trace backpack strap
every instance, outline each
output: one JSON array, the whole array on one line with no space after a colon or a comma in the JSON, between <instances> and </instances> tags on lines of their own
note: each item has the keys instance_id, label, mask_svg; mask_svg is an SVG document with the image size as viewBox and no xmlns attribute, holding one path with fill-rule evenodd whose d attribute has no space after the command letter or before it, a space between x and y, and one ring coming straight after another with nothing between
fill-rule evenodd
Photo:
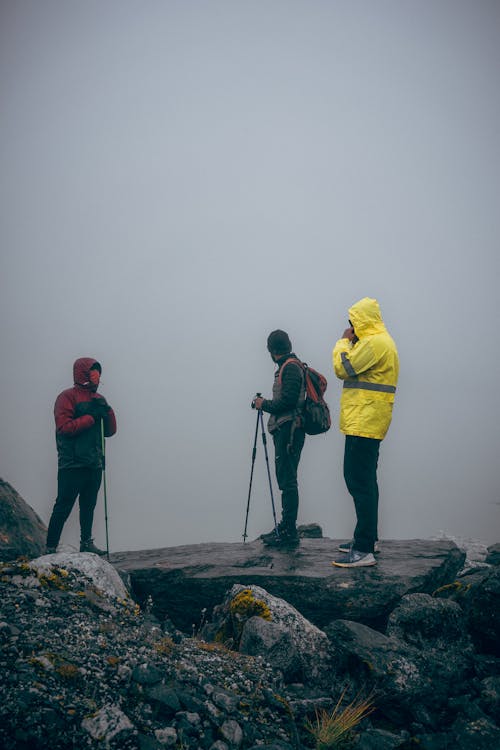
<instances>
[{"instance_id":1,"label":"backpack strap","mask_svg":"<svg viewBox=\"0 0 500 750\"><path fill-rule=\"evenodd\" d=\"M278 377L278 381L281 386L282 378L282 374L285 367L288 363L293 363L291 362L298 364L302 370L304 374L307 368L307 365L297 358L293 357L291 357L284 362L280 369Z\"/></svg>"},{"instance_id":2,"label":"backpack strap","mask_svg":"<svg viewBox=\"0 0 500 750\"><path fill-rule=\"evenodd\" d=\"M305 381L306 379L307 365L297 358L291 357L283 363L280 369L278 377L278 381L281 386L283 370L288 363L295 363L300 366ZM292 421L289 442L286 448L288 454L290 453L293 445L294 435L295 431L298 426L303 424L303 418L302 414L298 414L296 418ZM307 384L305 383L305 395L307 398Z\"/></svg>"}]
</instances>

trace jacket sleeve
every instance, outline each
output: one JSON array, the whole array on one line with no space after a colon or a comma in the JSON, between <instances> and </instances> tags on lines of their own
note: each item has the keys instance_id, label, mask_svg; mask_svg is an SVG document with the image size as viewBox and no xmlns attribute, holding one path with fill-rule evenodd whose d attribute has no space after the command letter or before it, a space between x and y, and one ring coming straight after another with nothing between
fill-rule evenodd
<instances>
[{"instance_id":1,"label":"jacket sleeve","mask_svg":"<svg viewBox=\"0 0 500 750\"><path fill-rule=\"evenodd\" d=\"M353 345L348 339L342 338L335 345L332 356L334 370L337 377L343 380L354 378L371 369L378 362L377 357L369 339L361 339Z\"/></svg>"},{"instance_id":2,"label":"jacket sleeve","mask_svg":"<svg viewBox=\"0 0 500 750\"><path fill-rule=\"evenodd\" d=\"M89 414L85 414L79 417L75 418L75 405L71 399L66 393L61 393L56 400L54 408L54 414L57 433L69 436L76 435L92 427L95 423L94 418Z\"/></svg>"},{"instance_id":3,"label":"jacket sleeve","mask_svg":"<svg viewBox=\"0 0 500 750\"><path fill-rule=\"evenodd\" d=\"M116 433L117 429L116 417L114 412L111 406L107 415L104 420L104 437L111 437Z\"/></svg>"},{"instance_id":4,"label":"jacket sleeve","mask_svg":"<svg viewBox=\"0 0 500 750\"><path fill-rule=\"evenodd\" d=\"M265 399L262 405L262 410L272 414L280 414L296 407L300 396L303 376L303 372L301 366L292 362L282 369L282 378L281 395L280 399Z\"/></svg>"}]
</instances>

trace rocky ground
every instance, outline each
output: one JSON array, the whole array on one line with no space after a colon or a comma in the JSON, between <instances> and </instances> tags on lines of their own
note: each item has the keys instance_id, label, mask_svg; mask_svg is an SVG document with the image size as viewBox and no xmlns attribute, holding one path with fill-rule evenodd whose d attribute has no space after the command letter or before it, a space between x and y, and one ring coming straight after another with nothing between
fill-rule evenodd
<instances>
[{"instance_id":1,"label":"rocky ground","mask_svg":"<svg viewBox=\"0 0 500 750\"><path fill-rule=\"evenodd\" d=\"M497 750L500 741L500 544L486 549L480 561L471 565L462 548L449 540L385 542L376 568L334 572L329 564L337 542L316 536L303 539L293 554L263 551L261 543L205 545L113 555L110 564L98 556L70 551L42 557L46 530L37 516L7 483L0 480L0 629L0 750L74 749L119 750L248 750L266 747L276 750L334 750L348 746L357 750ZM317 741L307 724L347 708L369 695L374 711L357 725L344 745Z\"/></svg>"},{"instance_id":2,"label":"rocky ground","mask_svg":"<svg viewBox=\"0 0 500 750\"><path fill-rule=\"evenodd\" d=\"M0 746L6 750L23 750L95 747L123 748L200 747L222 750L226 747L250 746L257 743L294 742L295 730L287 703L281 693L280 675L258 657L245 656L182 634L173 629L163 628L129 598L117 599L98 590L90 578L56 565L48 574L32 570L26 561L1 565L0 670Z\"/></svg>"},{"instance_id":3,"label":"rocky ground","mask_svg":"<svg viewBox=\"0 0 500 750\"><path fill-rule=\"evenodd\" d=\"M461 607L450 598L435 599L427 594L410 594L390 618L386 635L348 620L337 620L324 632L309 623L291 606L256 587L234 586L202 633L182 634L167 620L160 624L145 605L142 610L128 595L115 569L94 554L59 555L0 564L0 746L5 750L86 748L199 748L217 750L270 746L284 750L316 746L306 720L314 718L316 709L331 710L347 686L346 702L360 690L371 691L378 709L358 726L351 743L360 750L491 750L500 745L500 659L493 653L478 654L465 627ZM249 610L240 609L244 601L252 603ZM424 623L415 615L424 610ZM450 597L458 592L452 585Z\"/></svg>"}]
</instances>

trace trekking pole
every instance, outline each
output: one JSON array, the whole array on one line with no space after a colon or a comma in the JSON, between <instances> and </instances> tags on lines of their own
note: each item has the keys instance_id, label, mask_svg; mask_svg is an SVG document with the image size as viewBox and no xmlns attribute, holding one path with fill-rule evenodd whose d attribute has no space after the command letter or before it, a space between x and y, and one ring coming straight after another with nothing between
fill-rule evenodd
<instances>
[{"instance_id":1,"label":"trekking pole","mask_svg":"<svg viewBox=\"0 0 500 750\"><path fill-rule=\"evenodd\" d=\"M274 526L277 539L280 539L276 516L272 484L269 462L267 447L267 439L266 437L263 419L263 411L259 409L258 416L260 420L262 431L262 437L263 443L269 483L271 498L272 510L274 522Z\"/></svg>"},{"instance_id":2,"label":"trekking pole","mask_svg":"<svg viewBox=\"0 0 500 750\"><path fill-rule=\"evenodd\" d=\"M252 485L254 468L256 455L256 449L258 433L259 423L259 411L257 415L255 434L252 453L251 469L247 503L246 511L245 524L243 535L243 542L246 543L247 533L247 528L251 493Z\"/></svg>"},{"instance_id":3,"label":"trekking pole","mask_svg":"<svg viewBox=\"0 0 500 750\"><path fill-rule=\"evenodd\" d=\"M101 418L101 442L102 450L103 472L103 489L104 499L105 521L106 545L106 554L109 562L109 548L108 525L107 493L106 480L106 466L105 445L104 426L104 422Z\"/></svg>"}]
</instances>

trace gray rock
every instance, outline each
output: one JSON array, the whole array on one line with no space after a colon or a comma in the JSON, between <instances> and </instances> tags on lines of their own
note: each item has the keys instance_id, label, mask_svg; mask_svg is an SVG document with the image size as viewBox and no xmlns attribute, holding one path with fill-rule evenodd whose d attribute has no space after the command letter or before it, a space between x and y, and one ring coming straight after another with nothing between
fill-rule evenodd
<instances>
[{"instance_id":1,"label":"gray rock","mask_svg":"<svg viewBox=\"0 0 500 750\"><path fill-rule=\"evenodd\" d=\"M300 538L322 538L323 534L322 529L320 525L316 523L312 523L308 524L300 525L297 528L298 533Z\"/></svg>"},{"instance_id":2,"label":"gray rock","mask_svg":"<svg viewBox=\"0 0 500 750\"><path fill-rule=\"evenodd\" d=\"M214 625L221 639L228 637L241 652L255 656L260 655L276 668L281 669L287 682L301 680L316 683L329 679L330 666L329 662L330 646L327 636L287 602L254 585L248 586L234 585L228 593L222 605L214 610ZM263 616L254 616L255 608L263 610Z\"/></svg>"},{"instance_id":3,"label":"gray rock","mask_svg":"<svg viewBox=\"0 0 500 750\"><path fill-rule=\"evenodd\" d=\"M312 623L321 628L336 619L352 619L383 630L389 614L403 595L416 591L431 593L441 586L453 582L465 559L465 554L450 540L422 540L384 541L383 552L378 558L378 566L367 569L341 569L332 567L331 562L338 554L338 541L327 538L301 539L298 550L286 552L267 548L259 540L249 543L218 543L191 545L155 550L116 553L111 556L111 562L119 569L129 573L135 594L141 602L152 596L158 617L169 616L176 626L185 632L191 633L193 623L200 623L203 609L209 614L223 599L226 592L233 584L258 585L273 595L287 601Z\"/></svg>"},{"instance_id":4,"label":"gray rock","mask_svg":"<svg viewBox=\"0 0 500 750\"><path fill-rule=\"evenodd\" d=\"M240 652L246 654L254 656L260 655L275 668L281 671L286 683L305 680L298 651L292 641L291 634L282 625L264 620L259 617L252 617L244 625L239 648Z\"/></svg>"},{"instance_id":5,"label":"gray rock","mask_svg":"<svg viewBox=\"0 0 500 750\"><path fill-rule=\"evenodd\" d=\"M421 662L424 666L425 672L433 685L431 707L445 704L448 697L453 696L462 689L465 680L472 675L474 651L471 639L466 629L466 618L460 606L452 601L434 598L426 594L412 594L404 597L389 617L386 633L390 638L398 639L419 651Z\"/></svg>"},{"instance_id":6,"label":"gray rock","mask_svg":"<svg viewBox=\"0 0 500 750\"><path fill-rule=\"evenodd\" d=\"M500 725L500 676L492 676L484 679L481 684L480 707L495 721Z\"/></svg>"},{"instance_id":7,"label":"gray rock","mask_svg":"<svg viewBox=\"0 0 500 750\"><path fill-rule=\"evenodd\" d=\"M132 680L141 685L153 685L160 682L162 678L161 672L155 667L149 664L145 663L135 667L132 673Z\"/></svg>"},{"instance_id":8,"label":"gray rock","mask_svg":"<svg viewBox=\"0 0 500 750\"><path fill-rule=\"evenodd\" d=\"M488 554L486 558L485 562L491 565L500 566L500 543L488 547Z\"/></svg>"},{"instance_id":9,"label":"gray rock","mask_svg":"<svg viewBox=\"0 0 500 750\"><path fill-rule=\"evenodd\" d=\"M480 580L465 588L457 600L466 612L469 630L477 649L482 652L500 657L500 608L499 604L500 598L500 565L487 571Z\"/></svg>"},{"instance_id":10,"label":"gray rock","mask_svg":"<svg viewBox=\"0 0 500 750\"><path fill-rule=\"evenodd\" d=\"M32 558L42 554L45 548L47 530L42 521L32 508L27 504L10 484L0 478L0 561L10 561L22 556Z\"/></svg>"},{"instance_id":11,"label":"gray rock","mask_svg":"<svg viewBox=\"0 0 500 750\"><path fill-rule=\"evenodd\" d=\"M396 750L402 747L404 742L401 736L384 730L376 729L369 729L358 736L356 741L353 746L353 750Z\"/></svg>"},{"instance_id":12,"label":"gray rock","mask_svg":"<svg viewBox=\"0 0 500 750\"><path fill-rule=\"evenodd\" d=\"M222 737L229 745L231 747L238 747L241 745L243 738L243 732L240 725L234 720L228 718L222 725L219 730Z\"/></svg>"},{"instance_id":13,"label":"gray rock","mask_svg":"<svg viewBox=\"0 0 500 750\"><path fill-rule=\"evenodd\" d=\"M500 747L500 729L487 719L478 719L474 721L468 721L460 717L454 724L451 733L455 743L453 746L455 750L492 750Z\"/></svg>"},{"instance_id":14,"label":"gray rock","mask_svg":"<svg viewBox=\"0 0 500 750\"><path fill-rule=\"evenodd\" d=\"M416 593L404 596L389 617L386 632L388 636L394 636L418 648L426 648L430 647L447 650L454 641L463 640L465 627L465 616L459 605L452 601L436 599L426 594Z\"/></svg>"},{"instance_id":15,"label":"gray rock","mask_svg":"<svg viewBox=\"0 0 500 750\"><path fill-rule=\"evenodd\" d=\"M175 691L171 688L162 683L147 686L144 691L144 696L152 705L157 715L163 718L168 719L172 718L176 713L181 711L181 704Z\"/></svg>"},{"instance_id":16,"label":"gray rock","mask_svg":"<svg viewBox=\"0 0 500 750\"><path fill-rule=\"evenodd\" d=\"M168 747L173 747L177 744L178 737L176 729L173 727L164 727L166 728L159 729L155 731L155 737L163 746Z\"/></svg>"},{"instance_id":17,"label":"gray rock","mask_svg":"<svg viewBox=\"0 0 500 750\"><path fill-rule=\"evenodd\" d=\"M121 578L113 566L104 559L95 554L58 552L54 554L44 555L30 561L29 565L31 569L36 571L38 575L50 575L54 567L70 571L76 571L87 577L92 583L96 590L112 598L123 601L130 600L129 594Z\"/></svg>"},{"instance_id":18,"label":"gray rock","mask_svg":"<svg viewBox=\"0 0 500 750\"><path fill-rule=\"evenodd\" d=\"M133 725L125 714L116 706L111 705L104 707L91 717L83 719L81 726L93 739L104 743L108 743L112 740L118 737L122 738L130 734L134 729Z\"/></svg>"},{"instance_id":19,"label":"gray rock","mask_svg":"<svg viewBox=\"0 0 500 750\"><path fill-rule=\"evenodd\" d=\"M240 698L236 695L232 693L225 691L215 689L211 695L211 699L213 704L220 709L229 713L235 710L239 702Z\"/></svg>"},{"instance_id":20,"label":"gray rock","mask_svg":"<svg viewBox=\"0 0 500 750\"><path fill-rule=\"evenodd\" d=\"M350 677L351 687L353 695L358 691L368 692L375 691L377 695L377 708L397 726L406 727L409 721L416 720L416 711L431 702L434 708L435 685L427 671L427 664L417 649L393 637L389 637L360 623L338 620L327 629L334 651L335 668L339 675L346 674Z\"/></svg>"}]
</instances>

